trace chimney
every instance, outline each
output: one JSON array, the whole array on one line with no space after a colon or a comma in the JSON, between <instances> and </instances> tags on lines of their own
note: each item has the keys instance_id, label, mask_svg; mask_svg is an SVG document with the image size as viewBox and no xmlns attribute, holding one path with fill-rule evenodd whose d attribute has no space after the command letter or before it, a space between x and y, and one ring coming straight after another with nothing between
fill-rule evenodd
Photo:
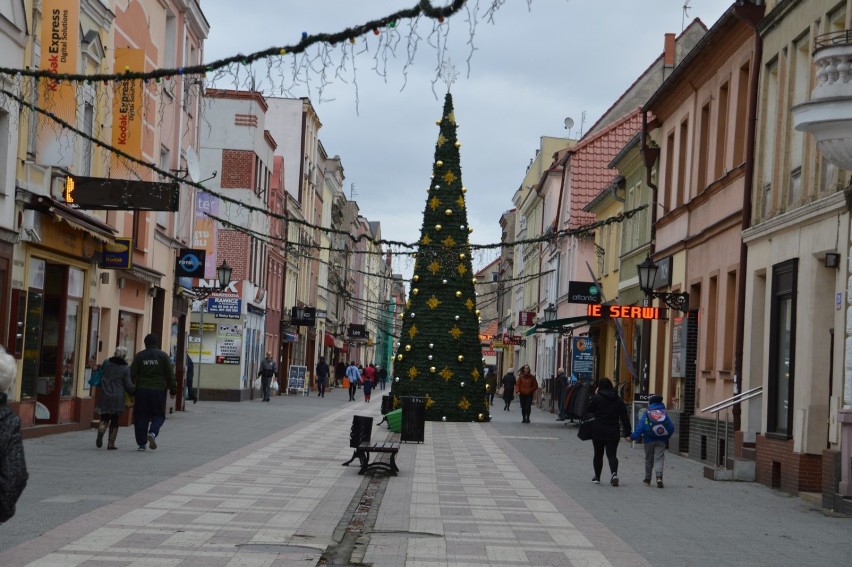
<instances>
[{"instance_id":1,"label":"chimney","mask_svg":"<svg viewBox=\"0 0 852 567\"><path fill-rule=\"evenodd\" d=\"M663 63L665 67L672 68L675 66L676 36L674 33L666 33L665 36L664 46Z\"/></svg>"}]
</instances>

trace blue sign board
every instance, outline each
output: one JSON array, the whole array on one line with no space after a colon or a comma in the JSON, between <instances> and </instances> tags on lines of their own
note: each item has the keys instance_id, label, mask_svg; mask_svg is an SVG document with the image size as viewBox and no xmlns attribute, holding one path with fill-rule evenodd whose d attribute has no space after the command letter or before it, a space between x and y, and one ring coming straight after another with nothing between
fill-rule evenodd
<instances>
[{"instance_id":1,"label":"blue sign board","mask_svg":"<svg viewBox=\"0 0 852 567\"><path fill-rule=\"evenodd\" d=\"M573 337L572 362L572 373L580 379L583 375L590 380L594 370L594 348L592 339L588 337Z\"/></svg>"},{"instance_id":2,"label":"blue sign board","mask_svg":"<svg viewBox=\"0 0 852 567\"><path fill-rule=\"evenodd\" d=\"M241 299L226 297L211 297L207 299L207 312L215 315L216 317L232 319L239 319L241 314Z\"/></svg>"},{"instance_id":3,"label":"blue sign board","mask_svg":"<svg viewBox=\"0 0 852 567\"><path fill-rule=\"evenodd\" d=\"M99 267L103 269L130 269L132 262L132 238L122 238L116 237L113 244L105 244L100 262Z\"/></svg>"}]
</instances>

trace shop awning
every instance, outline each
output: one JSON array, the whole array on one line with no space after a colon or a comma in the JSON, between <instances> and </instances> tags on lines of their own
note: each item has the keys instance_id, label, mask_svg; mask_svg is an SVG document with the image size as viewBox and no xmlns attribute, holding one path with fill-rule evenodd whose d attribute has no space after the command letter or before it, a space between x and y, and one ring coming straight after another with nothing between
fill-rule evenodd
<instances>
[{"instance_id":1,"label":"shop awning","mask_svg":"<svg viewBox=\"0 0 852 567\"><path fill-rule=\"evenodd\" d=\"M537 333L560 333L569 331L569 330L587 325L598 319L592 319L585 315L581 316L565 318L546 322L541 322L532 327L524 333L525 337Z\"/></svg>"},{"instance_id":2,"label":"shop awning","mask_svg":"<svg viewBox=\"0 0 852 567\"><path fill-rule=\"evenodd\" d=\"M74 229L79 230L102 242L112 242L117 231L109 225L95 218L66 205L55 199L49 197L39 196L34 201L35 208L50 215L56 222L64 222Z\"/></svg>"},{"instance_id":3,"label":"shop awning","mask_svg":"<svg viewBox=\"0 0 852 567\"><path fill-rule=\"evenodd\" d=\"M330 333L326 331L325 336L324 343L326 347L333 348L342 348L343 344L342 340L336 338Z\"/></svg>"}]
</instances>

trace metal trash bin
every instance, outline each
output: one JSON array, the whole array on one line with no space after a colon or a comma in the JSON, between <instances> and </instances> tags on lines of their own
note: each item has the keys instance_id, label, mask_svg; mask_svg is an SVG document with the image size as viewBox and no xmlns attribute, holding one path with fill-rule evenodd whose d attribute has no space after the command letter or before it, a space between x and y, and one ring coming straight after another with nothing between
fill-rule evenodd
<instances>
[{"instance_id":1,"label":"metal trash bin","mask_svg":"<svg viewBox=\"0 0 852 567\"><path fill-rule=\"evenodd\" d=\"M420 443L424 442L425 428L425 420L426 398L417 396L406 396L401 398L402 404L402 420L401 441L406 442L415 442Z\"/></svg>"},{"instance_id":2,"label":"metal trash bin","mask_svg":"<svg viewBox=\"0 0 852 567\"><path fill-rule=\"evenodd\" d=\"M392 394L382 395L381 402L381 414L385 415L393 410L393 398Z\"/></svg>"}]
</instances>

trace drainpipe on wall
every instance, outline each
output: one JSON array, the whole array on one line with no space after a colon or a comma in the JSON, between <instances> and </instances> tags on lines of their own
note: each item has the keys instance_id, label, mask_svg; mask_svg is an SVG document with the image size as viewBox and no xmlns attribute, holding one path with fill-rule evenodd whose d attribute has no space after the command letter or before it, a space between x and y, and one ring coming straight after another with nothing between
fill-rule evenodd
<instances>
[{"instance_id":1,"label":"drainpipe on wall","mask_svg":"<svg viewBox=\"0 0 852 567\"><path fill-rule=\"evenodd\" d=\"M734 16L752 26L754 33L754 48L749 93L748 122L746 147L742 212L742 232L749 228L752 214L752 195L754 176L754 163L758 93L763 46L762 38L757 27L764 17L765 7L762 2L752 4L738 4L734 6ZM737 285L737 322L735 342L734 375L734 395L742 393L742 378L743 364L747 258L748 248L741 237ZM734 432L741 430L741 406L738 402L732 409Z\"/></svg>"}]
</instances>

